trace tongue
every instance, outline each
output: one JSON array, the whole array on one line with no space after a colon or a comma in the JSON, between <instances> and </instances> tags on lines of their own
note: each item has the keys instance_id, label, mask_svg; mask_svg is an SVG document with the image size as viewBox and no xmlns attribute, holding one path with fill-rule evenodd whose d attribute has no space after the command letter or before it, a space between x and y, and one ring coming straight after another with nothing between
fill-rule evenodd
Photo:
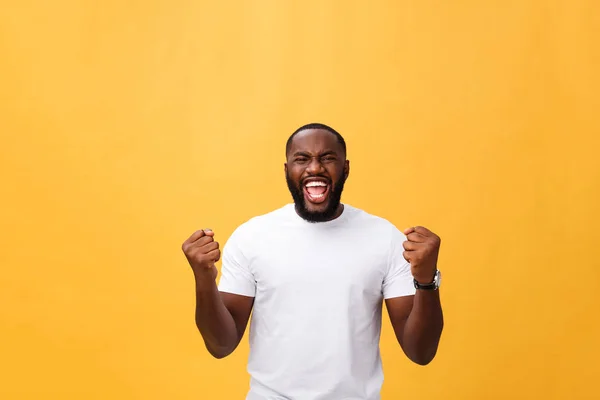
<instances>
[{"instance_id":1,"label":"tongue","mask_svg":"<svg viewBox=\"0 0 600 400\"><path fill-rule=\"evenodd\" d=\"M307 192L311 195L320 195L326 192L326 187L324 186L314 186L312 187L307 187Z\"/></svg>"}]
</instances>

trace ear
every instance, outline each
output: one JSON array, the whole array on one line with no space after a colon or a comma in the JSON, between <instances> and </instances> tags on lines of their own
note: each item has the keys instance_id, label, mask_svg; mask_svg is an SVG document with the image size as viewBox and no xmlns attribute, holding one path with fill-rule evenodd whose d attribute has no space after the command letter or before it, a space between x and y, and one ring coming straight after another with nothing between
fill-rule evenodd
<instances>
[{"instance_id":1,"label":"ear","mask_svg":"<svg viewBox=\"0 0 600 400\"><path fill-rule=\"evenodd\" d=\"M284 163L284 171L287 176L288 169L287 164L288 163Z\"/></svg>"},{"instance_id":2,"label":"ear","mask_svg":"<svg viewBox=\"0 0 600 400\"><path fill-rule=\"evenodd\" d=\"M345 178L347 179L349 175L350 169L350 164L349 160L346 160L344 164L344 170Z\"/></svg>"}]
</instances>

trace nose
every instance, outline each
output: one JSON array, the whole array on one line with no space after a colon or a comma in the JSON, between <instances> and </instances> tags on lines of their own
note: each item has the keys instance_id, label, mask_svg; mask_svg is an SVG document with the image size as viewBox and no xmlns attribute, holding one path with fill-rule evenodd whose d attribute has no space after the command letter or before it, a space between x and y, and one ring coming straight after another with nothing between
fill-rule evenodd
<instances>
[{"instance_id":1,"label":"nose","mask_svg":"<svg viewBox=\"0 0 600 400\"><path fill-rule=\"evenodd\" d=\"M317 157L313 157L315 158L312 158L306 169L307 172L312 175L316 175L323 172L324 170L323 166L319 158Z\"/></svg>"}]
</instances>

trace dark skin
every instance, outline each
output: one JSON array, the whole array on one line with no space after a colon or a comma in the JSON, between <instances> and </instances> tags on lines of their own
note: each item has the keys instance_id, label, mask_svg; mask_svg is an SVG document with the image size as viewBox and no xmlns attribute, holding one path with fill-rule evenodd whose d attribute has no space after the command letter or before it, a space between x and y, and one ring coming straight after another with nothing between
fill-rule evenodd
<instances>
[{"instance_id":1,"label":"dark skin","mask_svg":"<svg viewBox=\"0 0 600 400\"><path fill-rule=\"evenodd\" d=\"M440 301L439 290L417 290L415 295L386 299L386 307L397 339L404 352L410 360L420 365L428 365L436 355L443 327L443 314ZM437 268L437 260L441 241L439 237L424 227L418 226L404 230L407 240L402 244L405 250L403 254L405 259L410 262L412 275L420 284L427 284L432 282Z\"/></svg>"},{"instance_id":2,"label":"dark skin","mask_svg":"<svg viewBox=\"0 0 600 400\"><path fill-rule=\"evenodd\" d=\"M294 138L287 154L287 161L284 165L285 175L294 188L302 192L304 207L308 213L325 213L328 209L332 210L331 217L324 220L331 220L340 216L343 210L343 206L333 192L338 184L349 176L349 162L346 158L343 148L334 136L328 131L311 129L299 132ZM311 180L318 180L327 183L327 189L322 199L313 199L304 192L304 185Z\"/></svg>"},{"instance_id":3,"label":"dark skin","mask_svg":"<svg viewBox=\"0 0 600 400\"><path fill-rule=\"evenodd\" d=\"M183 243L182 248L194 273L196 284L196 324L204 340L207 350L216 358L226 357L237 348L245 333L255 298L219 292L216 283L217 271L215 264L220 258L219 244L214 241L214 233L209 230L199 230ZM342 147L335 136L326 130L312 129L298 133L294 138L284 166L286 174L293 184L302 187L303 183L317 178L328 182L328 190L323 198L316 200L305 195L306 209L311 212L321 212L327 208L331 199L331 189L341 178L349 176L349 163ZM387 299L386 306L397 339L405 355L416 364L425 365L431 362L436 354L443 327L443 317L438 290L417 290L416 295ZM436 271L440 240L438 236L424 227L414 227L403 231L408 240L404 242L404 256L411 265L411 271L416 280L424 284L431 282ZM343 211L343 205L339 203L332 218L337 218Z\"/></svg>"},{"instance_id":4,"label":"dark skin","mask_svg":"<svg viewBox=\"0 0 600 400\"><path fill-rule=\"evenodd\" d=\"M183 243L182 248L194 273L196 285L196 308L195 321L210 354L216 358L222 358L232 353L241 341L249 319L253 304L255 298L219 292L216 282L216 278L218 273L215 264L220 258L219 244L214 239L214 233L209 230L198 230Z\"/></svg>"}]
</instances>

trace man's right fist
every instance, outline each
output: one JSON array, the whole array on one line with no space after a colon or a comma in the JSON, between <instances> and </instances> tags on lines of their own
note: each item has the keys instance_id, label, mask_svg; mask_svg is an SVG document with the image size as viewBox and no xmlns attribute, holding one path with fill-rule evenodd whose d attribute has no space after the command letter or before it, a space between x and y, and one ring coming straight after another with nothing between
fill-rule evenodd
<instances>
[{"instance_id":1,"label":"man's right fist","mask_svg":"<svg viewBox=\"0 0 600 400\"><path fill-rule=\"evenodd\" d=\"M182 245L182 249L197 279L216 279L218 273L215 264L220 258L219 243L213 240L214 232L209 229L195 231Z\"/></svg>"}]
</instances>

